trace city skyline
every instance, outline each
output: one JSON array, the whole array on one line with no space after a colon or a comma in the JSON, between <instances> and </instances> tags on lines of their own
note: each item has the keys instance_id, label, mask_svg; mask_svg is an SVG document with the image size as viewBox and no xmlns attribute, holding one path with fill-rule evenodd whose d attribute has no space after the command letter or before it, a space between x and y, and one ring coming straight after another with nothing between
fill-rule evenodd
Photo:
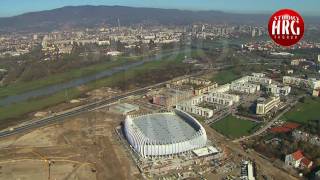
<instances>
[{"instance_id":1,"label":"city skyline","mask_svg":"<svg viewBox=\"0 0 320 180\"><path fill-rule=\"evenodd\" d=\"M64 1L58 0L47 1L35 0L25 1L21 2L20 0L5 0L1 2L0 11L0 17L8 17L30 12L46 10L49 10L66 6L95 5L105 5L112 6L117 5L121 6L138 7L164 8L169 9L196 10L216 10L228 12L243 13L270 13L279 9L284 8L290 8L300 12L304 15L313 16L320 16L320 12L316 9L320 6L320 2L315 0L303 1L292 1L286 0L276 1L278 0L264 1L244 0L242 1L230 0L230 3L226 3L222 0L200 0L196 2L195 1L187 0L184 1L180 0L171 1L167 0L156 0L152 1L142 0L120 0L122 1L110 0L106 1L102 0L95 0L91 1L87 0L68 0Z\"/></svg>"}]
</instances>

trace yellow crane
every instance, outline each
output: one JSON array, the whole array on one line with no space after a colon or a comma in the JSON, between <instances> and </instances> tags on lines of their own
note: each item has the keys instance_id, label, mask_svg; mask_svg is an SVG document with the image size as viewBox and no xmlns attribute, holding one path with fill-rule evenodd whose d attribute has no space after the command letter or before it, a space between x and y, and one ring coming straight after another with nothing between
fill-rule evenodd
<instances>
[{"instance_id":1,"label":"yellow crane","mask_svg":"<svg viewBox=\"0 0 320 180\"><path fill-rule=\"evenodd\" d=\"M32 149L32 153L38 156L43 160L45 160L43 161L47 164L48 170L48 180L50 180L51 173L50 169L51 170L50 168L53 162L54 161L52 161L48 158L45 156L40 154L40 153L33 150Z\"/></svg>"}]
</instances>

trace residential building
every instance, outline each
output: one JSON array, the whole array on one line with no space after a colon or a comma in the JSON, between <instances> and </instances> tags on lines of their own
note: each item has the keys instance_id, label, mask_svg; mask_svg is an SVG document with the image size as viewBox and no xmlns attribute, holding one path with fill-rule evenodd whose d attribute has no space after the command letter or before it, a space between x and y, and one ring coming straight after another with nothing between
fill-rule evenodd
<instances>
[{"instance_id":1,"label":"residential building","mask_svg":"<svg viewBox=\"0 0 320 180\"><path fill-rule=\"evenodd\" d=\"M304 156L302 151L301 150L297 150L297 151L291 154L286 155L285 160L285 164L288 166L295 168L303 169L306 168L311 169L313 165L313 162L308 159Z\"/></svg>"},{"instance_id":2,"label":"residential building","mask_svg":"<svg viewBox=\"0 0 320 180\"><path fill-rule=\"evenodd\" d=\"M230 91L230 86L232 85L228 84L224 84L224 85L219 86L212 90L212 92L220 93L224 93Z\"/></svg>"},{"instance_id":3,"label":"residential building","mask_svg":"<svg viewBox=\"0 0 320 180\"><path fill-rule=\"evenodd\" d=\"M248 83L231 83L230 90L233 91L244 93L250 94L257 93L255 92L260 91L260 85Z\"/></svg>"},{"instance_id":4,"label":"residential building","mask_svg":"<svg viewBox=\"0 0 320 180\"><path fill-rule=\"evenodd\" d=\"M281 102L280 99L280 97L272 97L267 99L263 98L259 98L257 101L256 114L260 115L264 115L266 114L273 109L279 106Z\"/></svg>"},{"instance_id":5,"label":"residential building","mask_svg":"<svg viewBox=\"0 0 320 180\"><path fill-rule=\"evenodd\" d=\"M172 82L172 84L173 84L181 86L184 85L188 85L188 84L192 86L194 90L194 93L196 96L205 94L209 92L214 90L217 86L218 88L218 84L209 80L203 79L201 78L190 77L182 79Z\"/></svg>"},{"instance_id":6,"label":"residential building","mask_svg":"<svg viewBox=\"0 0 320 180\"><path fill-rule=\"evenodd\" d=\"M171 88L164 88L157 92L155 93L157 94L152 95L153 103L159 105L166 107L168 109L169 109L176 105L180 102L192 97L193 95L193 94L192 90L179 89Z\"/></svg>"},{"instance_id":7,"label":"residential building","mask_svg":"<svg viewBox=\"0 0 320 180\"><path fill-rule=\"evenodd\" d=\"M320 95L320 89L314 89L312 95L316 97L319 97Z\"/></svg>"},{"instance_id":8,"label":"residential building","mask_svg":"<svg viewBox=\"0 0 320 180\"><path fill-rule=\"evenodd\" d=\"M202 96L198 96L194 97L189 100L184 101L178 104L177 104L176 108L179 110L185 111L186 112L195 114L203 117L210 118L213 116L213 110L206 108L205 108L198 106L200 103L205 102L205 97L203 94Z\"/></svg>"},{"instance_id":9,"label":"residential building","mask_svg":"<svg viewBox=\"0 0 320 180\"><path fill-rule=\"evenodd\" d=\"M241 172L240 179L243 180L255 180L254 171L253 163L250 161L243 161L241 165Z\"/></svg>"},{"instance_id":10,"label":"residential building","mask_svg":"<svg viewBox=\"0 0 320 180\"><path fill-rule=\"evenodd\" d=\"M229 94L225 93L221 93L215 92L213 93L209 93L209 94L205 96L205 101L212 103L228 106L232 106L234 103L239 102L240 98L238 95Z\"/></svg>"},{"instance_id":11,"label":"residential building","mask_svg":"<svg viewBox=\"0 0 320 180\"><path fill-rule=\"evenodd\" d=\"M268 85L272 83L272 80L269 78L265 77L265 74L263 73L252 73L252 76L248 76L248 82L255 83L263 85Z\"/></svg>"},{"instance_id":12,"label":"residential building","mask_svg":"<svg viewBox=\"0 0 320 180\"><path fill-rule=\"evenodd\" d=\"M285 96L289 95L289 94L291 91L291 87L289 86L280 86L273 84L269 85L268 85L266 89L266 91L271 93L275 96Z\"/></svg>"},{"instance_id":13,"label":"residential building","mask_svg":"<svg viewBox=\"0 0 320 180\"><path fill-rule=\"evenodd\" d=\"M305 88L316 89L320 88L320 80L314 79L315 78L305 79L294 77L288 76L284 76L283 79L283 84L288 85L293 85L301 88Z\"/></svg>"},{"instance_id":14,"label":"residential building","mask_svg":"<svg viewBox=\"0 0 320 180\"><path fill-rule=\"evenodd\" d=\"M292 60L291 61L291 65L294 66L298 66L301 62L305 62L307 60L305 59L294 59Z\"/></svg>"}]
</instances>

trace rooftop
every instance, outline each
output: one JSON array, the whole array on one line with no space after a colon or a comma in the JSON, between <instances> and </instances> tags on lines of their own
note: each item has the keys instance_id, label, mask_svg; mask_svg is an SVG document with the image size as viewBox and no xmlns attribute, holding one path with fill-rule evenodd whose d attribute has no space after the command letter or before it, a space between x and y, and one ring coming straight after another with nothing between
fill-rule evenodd
<instances>
[{"instance_id":1,"label":"rooftop","mask_svg":"<svg viewBox=\"0 0 320 180\"><path fill-rule=\"evenodd\" d=\"M188 140L192 138L192 136L196 134L199 128L193 126L181 117L173 113L157 113L155 114L150 114L141 116L134 118L133 122L140 130L145 136L152 140L157 141L157 143L166 144Z\"/></svg>"}]
</instances>

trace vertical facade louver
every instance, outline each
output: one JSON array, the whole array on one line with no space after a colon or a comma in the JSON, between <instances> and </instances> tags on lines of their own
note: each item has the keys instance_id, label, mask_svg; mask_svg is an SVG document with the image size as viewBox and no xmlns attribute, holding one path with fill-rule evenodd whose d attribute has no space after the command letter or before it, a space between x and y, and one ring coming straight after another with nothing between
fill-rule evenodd
<instances>
[{"instance_id":1,"label":"vertical facade louver","mask_svg":"<svg viewBox=\"0 0 320 180\"><path fill-rule=\"evenodd\" d=\"M127 116L124 123L124 132L127 139L132 148L143 157L173 155L181 153L205 146L207 142L207 138L205 130L199 122L195 118L188 114L180 110L176 110L172 112L159 113L137 116L135 117L131 116ZM142 125L150 123L151 128L144 128L135 123L138 119ZM158 130L162 133L153 132L153 129ZM185 121L177 123L173 121ZM152 127L155 123L157 127ZM170 120L163 120L167 118ZM176 125L177 127L171 127ZM152 134L152 137L148 136Z\"/></svg>"}]
</instances>

